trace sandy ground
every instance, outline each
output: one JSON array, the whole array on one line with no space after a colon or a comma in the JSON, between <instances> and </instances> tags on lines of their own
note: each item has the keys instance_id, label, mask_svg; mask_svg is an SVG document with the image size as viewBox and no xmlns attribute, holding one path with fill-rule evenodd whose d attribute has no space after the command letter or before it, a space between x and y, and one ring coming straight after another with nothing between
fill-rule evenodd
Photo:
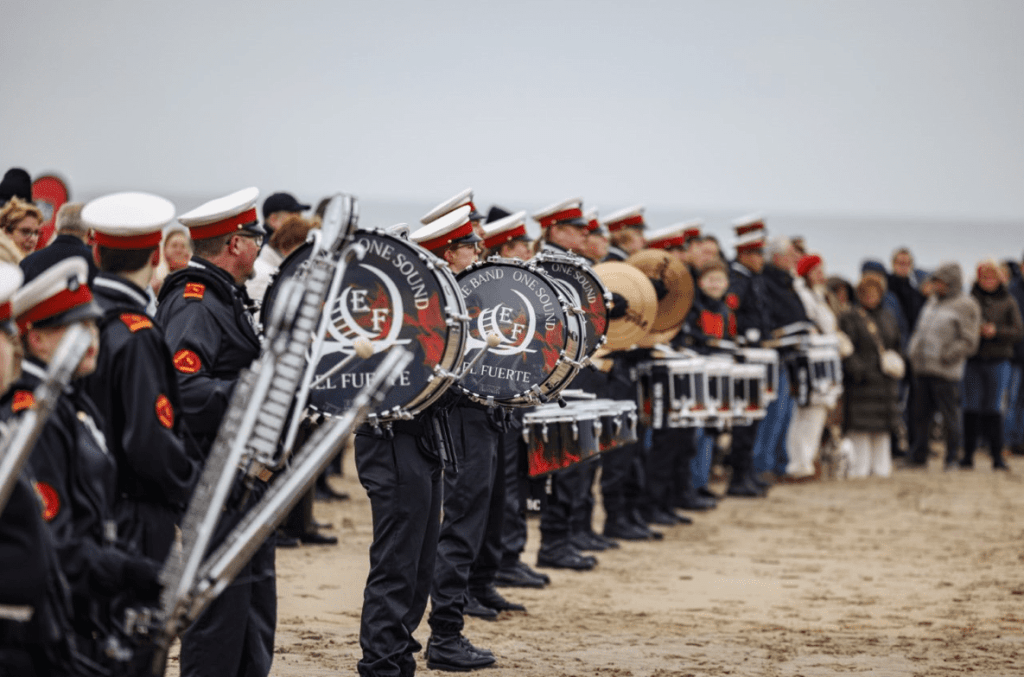
<instances>
[{"instance_id":1,"label":"sandy ground","mask_svg":"<svg viewBox=\"0 0 1024 677\"><path fill-rule=\"evenodd\" d=\"M1010 458L1013 474L991 472L983 455L975 472L943 473L935 460L929 470L898 470L892 478L778 485L766 499L725 499L715 511L695 515L695 525L666 528L663 542L623 543L621 549L599 554L599 567L587 573L551 571L552 584L543 590L501 589L507 597L526 605L529 613L505 614L496 622L467 619L466 636L497 654L497 665L484 673L493 677L520 676L819 675L939 676L952 675L1024 675L1024 459ZM278 552L279 619L274 676L353 675L359 655L358 626L371 532L369 505L349 461L345 477L332 479L334 486L353 495L349 502L316 504L317 519L332 523L341 544L335 548L309 546ZM533 519L525 561L534 562L539 535ZM429 630L424 620L416 636L425 644ZM418 670L428 673L421 653Z\"/></svg>"}]
</instances>

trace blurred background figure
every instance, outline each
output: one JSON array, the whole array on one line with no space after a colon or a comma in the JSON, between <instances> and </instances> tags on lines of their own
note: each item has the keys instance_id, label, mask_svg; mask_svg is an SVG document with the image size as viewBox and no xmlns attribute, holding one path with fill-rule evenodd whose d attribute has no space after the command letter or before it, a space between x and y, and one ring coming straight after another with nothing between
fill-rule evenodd
<instances>
[{"instance_id":1,"label":"blurred background figure","mask_svg":"<svg viewBox=\"0 0 1024 677\"><path fill-rule=\"evenodd\" d=\"M929 428L936 412L942 415L945 426L945 467L955 466L961 441L961 407L959 386L963 376L966 360L977 351L980 335L980 307L974 298L963 293L962 271L958 263L944 263L938 267L932 275L929 283L933 293L923 308L917 326L909 341L908 354L914 375L915 403L912 419L915 427L914 440L907 463L908 467L926 467L929 454Z\"/></svg>"},{"instance_id":2,"label":"blurred background figure","mask_svg":"<svg viewBox=\"0 0 1024 677\"><path fill-rule=\"evenodd\" d=\"M900 339L896 321L882 303L887 278L867 271L856 286L857 303L839 318L839 327L852 343L853 352L843 359L845 419L847 438L852 443L849 477L890 476L892 468L891 432L900 415L898 407L898 381L902 373L895 373L887 366L883 354L887 351L899 351Z\"/></svg>"},{"instance_id":3,"label":"blurred background figure","mask_svg":"<svg viewBox=\"0 0 1024 677\"><path fill-rule=\"evenodd\" d=\"M21 168L11 168L5 172L3 179L0 182L0 208L6 205L12 198L16 197L27 203L32 203L32 182L29 173L25 170Z\"/></svg>"},{"instance_id":4,"label":"blurred background figure","mask_svg":"<svg viewBox=\"0 0 1024 677\"><path fill-rule=\"evenodd\" d=\"M191 238L186 228L172 225L165 233L163 241L161 261L156 271L151 284L154 294L158 294L165 278L170 274L186 267L191 259L192 255L192 245Z\"/></svg>"},{"instance_id":5,"label":"blurred background figure","mask_svg":"<svg viewBox=\"0 0 1024 677\"><path fill-rule=\"evenodd\" d=\"M93 249L88 245L89 237L89 228L84 225L81 218L83 203L66 203L59 210L56 217L54 231L56 235L47 246L26 255L20 265L27 278L33 278L60 261L75 255L86 260L88 267L88 278L90 286L99 272L93 256Z\"/></svg>"},{"instance_id":6,"label":"blurred background figure","mask_svg":"<svg viewBox=\"0 0 1024 677\"><path fill-rule=\"evenodd\" d=\"M963 381L963 441L964 453L959 466L965 469L973 469L973 455L980 437L987 439L994 469L1009 470L1002 457L1003 437L1002 405L1010 383L1010 360L1013 356L1014 345L1024 337L1024 325L1017 303L1007 289L1001 266L992 258L978 264L976 281L970 293L981 308L980 341L977 353L967 360Z\"/></svg>"},{"instance_id":7,"label":"blurred background figure","mask_svg":"<svg viewBox=\"0 0 1024 677\"><path fill-rule=\"evenodd\" d=\"M28 254L34 250L42 228L43 218L42 212L33 204L16 196L10 198L0 210L0 230L5 236L0 242L0 260L11 263L18 263Z\"/></svg>"},{"instance_id":8,"label":"blurred background figure","mask_svg":"<svg viewBox=\"0 0 1024 677\"><path fill-rule=\"evenodd\" d=\"M1021 387L1024 374L1024 338L1015 344L1011 361L1011 376L1007 404L1007 409L1004 419L1004 446L1015 455L1024 455L1024 391ZM1008 260L1006 264L1009 279L1008 290L1015 300L1019 310L1024 317L1024 277L1021 272L1024 267L1019 261Z\"/></svg>"}]
</instances>

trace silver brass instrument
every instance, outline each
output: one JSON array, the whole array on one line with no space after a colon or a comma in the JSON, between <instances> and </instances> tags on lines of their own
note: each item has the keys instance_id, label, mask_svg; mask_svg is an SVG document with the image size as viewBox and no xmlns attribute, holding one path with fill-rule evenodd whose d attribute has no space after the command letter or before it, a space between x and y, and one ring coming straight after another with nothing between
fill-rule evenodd
<instances>
[{"instance_id":1,"label":"silver brass instrument","mask_svg":"<svg viewBox=\"0 0 1024 677\"><path fill-rule=\"evenodd\" d=\"M62 391L70 382L82 358L92 342L91 332L81 323L76 323L68 328L61 340L47 368L46 376L33 393L34 403L19 419L12 421L9 429L0 441L0 514L4 510L23 467L26 462Z\"/></svg>"}]
</instances>

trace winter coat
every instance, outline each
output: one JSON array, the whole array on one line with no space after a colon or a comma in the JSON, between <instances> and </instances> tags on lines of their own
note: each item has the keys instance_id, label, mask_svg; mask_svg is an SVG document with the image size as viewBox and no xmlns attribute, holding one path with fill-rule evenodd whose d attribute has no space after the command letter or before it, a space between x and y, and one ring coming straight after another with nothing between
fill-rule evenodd
<instances>
[{"instance_id":1,"label":"winter coat","mask_svg":"<svg viewBox=\"0 0 1024 677\"><path fill-rule=\"evenodd\" d=\"M1002 284L993 292L986 292L976 284L972 287L971 296L980 304L982 324L990 322L996 325L996 335L991 338L981 338L977 353L971 358L983 361L1002 361L1012 359L1014 351L1014 344L1024 338L1024 324L1016 300Z\"/></svg>"},{"instance_id":2,"label":"winter coat","mask_svg":"<svg viewBox=\"0 0 1024 677\"><path fill-rule=\"evenodd\" d=\"M1009 285L1008 291L1015 299L1019 310L1024 318L1024 280L1019 273L1014 276ZM1014 345L1013 358L1013 362L1019 365L1024 364L1024 337Z\"/></svg>"},{"instance_id":3,"label":"winter coat","mask_svg":"<svg viewBox=\"0 0 1024 677\"><path fill-rule=\"evenodd\" d=\"M823 293L811 288L803 277L799 277L794 280L794 288L804 307L807 316L818 328L824 334L835 334L837 329L837 319Z\"/></svg>"},{"instance_id":4,"label":"winter coat","mask_svg":"<svg viewBox=\"0 0 1024 677\"><path fill-rule=\"evenodd\" d=\"M845 422L848 430L884 432L892 430L892 425L899 415L898 404L898 381L882 373L879 342L885 350L899 350L900 339L897 321L888 309L880 305L873 310L868 310L858 305L840 317L839 328L850 338L855 351L843 361L845 408ZM870 330L868 318L872 321L878 334L878 341Z\"/></svg>"},{"instance_id":5,"label":"winter coat","mask_svg":"<svg viewBox=\"0 0 1024 677\"><path fill-rule=\"evenodd\" d=\"M915 374L919 376L932 376L958 382L962 379L966 359L978 351L981 311L977 301L962 291L962 274L958 264L943 264L932 276L946 283L949 289L949 294L941 299L937 294L929 298L919 317L918 324L910 339L908 353Z\"/></svg>"}]
</instances>

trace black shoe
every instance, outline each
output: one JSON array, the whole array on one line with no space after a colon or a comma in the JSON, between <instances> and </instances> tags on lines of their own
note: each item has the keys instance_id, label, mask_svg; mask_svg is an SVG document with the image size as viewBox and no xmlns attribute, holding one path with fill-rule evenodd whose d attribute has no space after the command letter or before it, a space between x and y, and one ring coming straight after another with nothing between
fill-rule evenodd
<instances>
[{"instance_id":1,"label":"black shoe","mask_svg":"<svg viewBox=\"0 0 1024 677\"><path fill-rule=\"evenodd\" d=\"M676 502L676 507L684 510L697 511L705 511L713 509L717 506L717 501L700 495L697 491L689 491L680 496Z\"/></svg>"},{"instance_id":2,"label":"black shoe","mask_svg":"<svg viewBox=\"0 0 1024 677\"><path fill-rule=\"evenodd\" d=\"M328 501L340 501L349 500L350 496L348 493L336 491L325 481L318 481L315 486L315 500Z\"/></svg>"},{"instance_id":3,"label":"black shoe","mask_svg":"<svg viewBox=\"0 0 1024 677\"><path fill-rule=\"evenodd\" d=\"M731 497L752 498L761 498L765 496L765 493L750 482L741 482L737 484L731 484L727 490L726 495Z\"/></svg>"},{"instance_id":4,"label":"black shoe","mask_svg":"<svg viewBox=\"0 0 1024 677\"><path fill-rule=\"evenodd\" d=\"M999 461L993 463L993 471L998 471L1009 472L1010 470L1009 466L1003 461L999 460Z\"/></svg>"},{"instance_id":5,"label":"black shoe","mask_svg":"<svg viewBox=\"0 0 1024 677\"><path fill-rule=\"evenodd\" d=\"M603 534L607 538L633 541L646 540L650 540L649 529L641 529L631 522L621 518L614 520L610 519L605 522Z\"/></svg>"},{"instance_id":6,"label":"black shoe","mask_svg":"<svg viewBox=\"0 0 1024 677\"><path fill-rule=\"evenodd\" d=\"M299 545L299 538L286 534L284 531L278 530L273 537L276 548L297 548Z\"/></svg>"},{"instance_id":7,"label":"black shoe","mask_svg":"<svg viewBox=\"0 0 1024 677\"><path fill-rule=\"evenodd\" d=\"M670 513L656 506L650 507L643 511L644 521L648 524L653 524L665 526L674 526L680 522L679 518L674 513Z\"/></svg>"},{"instance_id":8,"label":"black shoe","mask_svg":"<svg viewBox=\"0 0 1024 677\"><path fill-rule=\"evenodd\" d=\"M627 517L639 530L645 534L647 540L663 540L663 534L649 528L649 527L640 514L638 510L635 509L628 513L627 512Z\"/></svg>"},{"instance_id":9,"label":"black shoe","mask_svg":"<svg viewBox=\"0 0 1024 677\"><path fill-rule=\"evenodd\" d=\"M515 566L521 571L535 578L542 580L545 585L550 584L551 581L549 576L545 573L536 571L523 561L517 559Z\"/></svg>"},{"instance_id":10,"label":"black shoe","mask_svg":"<svg viewBox=\"0 0 1024 677\"><path fill-rule=\"evenodd\" d=\"M495 575L494 584L499 587L543 588L546 584L542 578L533 575L514 565L499 568Z\"/></svg>"},{"instance_id":11,"label":"black shoe","mask_svg":"<svg viewBox=\"0 0 1024 677\"><path fill-rule=\"evenodd\" d=\"M969 461L965 459L959 462L959 468L967 470L973 470L974 466L973 461ZM946 466L951 465L950 463Z\"/></svg>"},{"instance_id":12,"label":"black shoe","mask_svg":"<svg viewBox=\"0 0 1024 677\"><path fill-rule=\"evenodd\" d=\"M470 593L470 597L475 599L479 603L499 613L504 611L525 612L527 608L520 604L512 602L506 599L495 589L492 584L484 588L474 590Z\"/></svg>"},{"instance_id":13,"label":"black shoe","mask_svg":"<svg viewBox=\"0 0 1024 677\"><path fill-rule=\"evenodd\" d=\"M338 538L334 536L322 534L315 531L302 533L298 538L303 544L310 545L336 545L338 542Z\"/></svg>"},{"instance_id":14,"label":"black shoe","mask_svg":"<svg viewBox=\"0 0 1024 677\"><path fill-rule=\"evenodd\" d=\"M332 529L334 525L331 523L323 523L318 521L314 519L312 525L315 529L320 530L327 530Z\"/></svg>"},{"instance_id":15,"label":"black shoe","mask_svg":"<svg viewBox=\"0 0 1024 677\"><path fill-rule=\"evenodd\" d=\"M679 524L684 525L692 525L694 521L690 517L685 515L676 513L675 515L677 519Z\"/></svg>"},{"instance_id":16,"label":"black shoe","mask_svg":"<svg viewBox=\"0 0 1024 677\"><path fill-rule=\"evenodd\" d=\"M486 667L495 664L495 657L491 654L486 654L474 647L460 635L440 637L431 636L428 642L426 652L427 667L432 670L464 672Z\"/></svg>"},{"instance_id":17,"label":"black shoe","mask_svg":"<svg viewBox=\"0 0 1024 677\"><path fill-rule=\"evenodd\" d=\"M696 493L701 497L710 499L717 500L722 497L711 490L705 485L696 489Z\"/></svg>"},{"instance_id":18,"label":"black shoe","mask_svg":"<svg viewBox=\"0 0 1024 677\"><path fill-rule=\"evenodd\" d=\"M763 490L770 488L775 483L767 478L771 475L767 472L762 473L753 473L746 479L757 488Z\"/></svg>"},{"instance_id":19,"label":"black shoe","mask_svg":"<svg viewBox=\"0 0 1024 677\"><path fill-rule=\"evenodd\" d=\"M584 551L604 551L610 547L604 539L598 540L592 537L597 535L586 532L579 532L571 534L569 541L577 550Z\"/></svg>"},{"instance_id":20,"label":"black shoe","mask_svg":"<svg viewBox=\"0 0 1024 677\"><path fill-rule=\"evenodd\" d=\"M603 543L607 549L617 549L621 547L616 540L604 536L595 532L589 532L590 537L598 542Z\"/></svg>"},{"instance_id":21,"label":"black shoe","mask_svg":"<svg viewBox=\"0 0 1024 677\"><path fill-rule=\"evenodd\" d=\"M587 571L593 569L596 564L596 559L592 557L583 555L567 544L546 550L542 548L538 553L537 560L537 567L567 569L581 571Z\"/></svg>"},{"instance_id":22,"label":"black shoe","mask_svg":"<svg viewBox=\"0 0 1024 677\"><path fill-rule=\"evenodd\" d=\"M498 620L499 611L483 603L471 593L467 593L462 614L485 620Z\"/></svg>"}]
</instances>

